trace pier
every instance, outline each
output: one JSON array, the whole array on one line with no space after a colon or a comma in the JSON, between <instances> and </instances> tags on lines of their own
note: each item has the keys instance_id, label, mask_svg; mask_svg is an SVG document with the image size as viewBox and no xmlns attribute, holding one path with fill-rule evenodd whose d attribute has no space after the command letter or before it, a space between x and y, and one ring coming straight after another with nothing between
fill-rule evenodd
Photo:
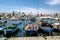
<instances>
[{"instance_id":1,"label":"pier","mask_svg":"<svg viewBox=\"0 0 60 40\"><path fill-rule=\"evenodd\" d=\"M48 36L50 37L46 36L48 37L17 37L5 38L6 37L0 38L0 40L60 40L60 36Z\"/></svg>"}]
</instances>

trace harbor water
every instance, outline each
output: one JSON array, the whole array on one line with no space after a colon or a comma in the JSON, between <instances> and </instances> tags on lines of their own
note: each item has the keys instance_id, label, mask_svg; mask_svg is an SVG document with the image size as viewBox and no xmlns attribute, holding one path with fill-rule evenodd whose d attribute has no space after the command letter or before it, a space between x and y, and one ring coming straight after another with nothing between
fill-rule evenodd
<instances>
[{"instance_id":1,"label":"harbor water","mask_svg":"<svg viewBox=\"0 0 60 40\"><path fill-rule=\"evenodd\" d=\"M19 20L15 21L9 20L7 20L7 24L3 27L7 27L12 24L17 24L17 27L20 29L18 31L11 35L13 36L10 37L27 37L25 36L26 34L25 35L26 31L25 32L24 27L27 25L25 24L32 23L33 23L37 25L37 20L33 22L29 22L29 20L23 20L25 21ZM60 35L59 33L55 32L53 32L55 36L56 35ZM38 32L38 36L41 36L45 34L39 33ZM3 37L4 37L4 35L0 33L0 38ZM3 20L0 20L0 22L4 22L6 20L1 19ZM21 24L18 23L22 22L21 23ZM49 21L50 21L50 20L49 19ZM47 30L48 30L48 29L47 28ZM49 32L49 34L50 34L50 33Z\"/></svg>"},{"instance_id":2,"label":"harbor water","mask_svg":"<svg viewBox=\"0 0 60 40\"><path fill-rule=\"evenodd\" d=\"M27 24L29 23L29 20L23 20L25 21L19 20L15 21L9 20L7 20L7 24L3 27L7 27L12 24L17 24L17 26L19 29L17 32L12 35L12 37L24 37L24 35L25 31L23 29L26 25ZM5 36L2 34L0 34L0 38L3 37ZM6 20L0 20L0 22L4 22ZM36 21L34 22L30 22L32 23L36 23ZM21 23L21 24L18 23L22 22Z\"/></svg>"}]
</instances>

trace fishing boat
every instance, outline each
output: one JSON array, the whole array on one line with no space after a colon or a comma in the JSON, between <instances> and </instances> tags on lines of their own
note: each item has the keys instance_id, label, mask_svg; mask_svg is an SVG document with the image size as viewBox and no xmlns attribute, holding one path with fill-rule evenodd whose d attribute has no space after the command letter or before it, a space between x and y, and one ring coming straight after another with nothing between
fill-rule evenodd
<instances>
[{"instance_id":1,"label":"fishing boat","mask_svg":"<svg viewBox=\"0 0 60 40\"><path fill-rule=\"evenodd\" d=\"M52 27L58 29L60 24L58 20L59 19L53 18L55 19L51 19L50 24L54 26Z\"/></svg>"},{"instance_id":2,"label":"fishing boat","mask_svg":"<svg viewBox=\"0 0 60 40\"><path fill-rule=\"evenodd\" d=\"M12 21L16 21L19 20L17 17L13 16L11 19Z\"/></svg>"},{"instance_id":3,"label":"fishing boat","mask_svg":"<svg viewBox=\"0 0 60 40\"><path fill-rule=\"evenodd\" d=\"M2 33L5 27L4 27L6 23L5 22L1 23L3 22L0 22L0 32Z\"/></svg>"},{"instance_id":4,"label":"fishing boat","mask_svg":"<svg viewBox=\"0 0 60 40\"><path fill-rule=\"evenodd\" d=\"M42 32L44 34L48 35L52 35L52 30L54 29L53 26L54 25L52 25L47 22L49 20L45 21L40 20L38 21L39 31Z\"/></svg>"},{"instance_id":5,"label":"fishing boat","mask_svg":"<svg viewBox=\"0 0 60 40\"><path fill-rule=\"evenodd\" d=\"M46 24L48 24L50 29L52 29L48 32L52 31L50 32L60 32L60 27L59 18L54 18L50 17L52 18L46 17L40 17L39 24L42 25L42 28L40 25L40 29L42 30L43 25L44 26L46 27ZM48 30L47 31L45 27L46 33ZM42 20L41 21L41 19L42 19ZM49 28L47 28L47 29L48 29ZM43 30L44 30L44 29L43 28Z\"/></svg>"},{"instance_id":6,"label":"fishing boat","mask_svg":"<svg viewBox=\"0 0 60 40\"><path fill-rule=\"evenodd\" d=\"M47 17L40 17L40 20L38 20L41 25L46 25L48 22L48 24L54 26L52 27L57 28L53 25L58 24L59 24L58 18L59 20L59 18Z\"/></svg>"},{"instance_id":7,"label":"fishing boat","mask_svg":"<svg viewBox=\"0 0 60 40\"><path fill-rule=\"evenodd\" d=\"M31 17L30 20L31 21L35 21L37 19L35 17Z\"/></svg>"},{"instance_id":8,"label":"fishing boat","mask_svg":"<svg viewBox=\"0 0 60 40\"><path fill-rule=\"evenodd\" d=\"M24 21L25 19L25 17L22 17L21 20Z\"/></svg>"},{"instance_id":9,"label":"fishing boat","mask_svg":"<svg viewBox=\"0 0 60 40\"><path fill-rule=\"evenodd\" d=\"M60 34L60 23L54 23L53 26L54 29L52 31L53 35L55 35L55 36Z\"/></svg>"},{"instance_id":10,"label":"fishing boat","mask_svg":"<svg viewBox=\"0 0 60 40\"><path fill-rule=\"evenodd\" d=\"M4 31L4 35L11 35L18 30L18 27L14 24L10 25L10 26L5 28Z\"/></svg>"},{"instance_id":11,"label":"fishing boat","mask_svg":"<svg viewBox=\"0 0 60 40\"><path fill-rule=\"evenodd\" d=\"M2 26L0 26L0 33L4 33L3 32L4 27Z\"/></svg>"},{"instance_id":12,"label":"fishing boat","mask_svg":"<svg viewBox=\"0 0 60 40\"><path fill-rule=\"evenodd\" d=\"M37 28L39 27L34 24L27 24L25 28L23 29L27 32L25 33L31 36L34 34L36 35L38 31L39 28Z\"/></svg>"},{"instance_id":13,"label":"fishing boat","mask_svg":"<svg viewBox=\"0 0 60 40\"><path fill-rule=\"evenodd\" d=\"M3 26L4 25L1 21L0 24L0 26Z\"/></svg>"},{"instance_id":14,"label":"fishing boat","mask_svg":"<svg viewBox=\"0 0 60 40\"><path fill-rule=\"evenodd\" d=\"M53 25L55 29L60 30L60 23L54 23Z\"/></svg>"}]
</instances>

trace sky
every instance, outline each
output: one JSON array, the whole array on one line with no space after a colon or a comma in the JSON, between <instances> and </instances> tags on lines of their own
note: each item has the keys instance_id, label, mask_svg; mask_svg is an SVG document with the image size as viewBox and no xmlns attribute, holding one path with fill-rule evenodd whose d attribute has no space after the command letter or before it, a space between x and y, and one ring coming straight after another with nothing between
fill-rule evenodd
<instances>
[{"instance_id":1,"label":"sky","mask_svg":"<svg viewBox=\"0 0 60 40\"><path fill-rule=\"evenodd\" d=\"M45 14L50 13L60 13L60 0L0 0L0 12L9 12L16 11L21 12L25 12L26 14L31 13L31 14L34 13L32 14L43 13L47 13Z\"/></svg>"}]
</instances>

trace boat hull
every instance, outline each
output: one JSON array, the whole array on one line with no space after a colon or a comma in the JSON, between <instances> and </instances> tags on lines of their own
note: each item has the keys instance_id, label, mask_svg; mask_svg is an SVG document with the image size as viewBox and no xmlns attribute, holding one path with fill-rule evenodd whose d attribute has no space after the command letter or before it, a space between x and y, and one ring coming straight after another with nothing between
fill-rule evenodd
<instances>
[{"instance_id":1,"label":"boat hull","mask_svg":"<svg viewBox=\"0 0 60 40\"><path fill-rule=\"evenodd\" d=\"M44 28L39 28L39 32L40 32L47 35L52 35L50 36L54 35L52 33L53 28L49 28L43 29Z\"/></svg>"},{"instance_id":2,"label":"boat hull","mask_svg":"<svg viewBox=\"0 0 60 40\"><path fill-rule=\"evenodd\" d=\"M30 36L32 36L37 35L37 31L33 30L26 30L26 34Z\"/></svg>"},{"instance_id":3,"label":"boat hull","mask_svg":"<svg viewBox=\"0 0 60 40\"><path fill-rule=\"evenodd\" d=\"M15 29L8 30L7 29L4 33L5 36L9 36L10 34L10 36L18 30L18 28Z\"/></svg>"}]
</instances>

